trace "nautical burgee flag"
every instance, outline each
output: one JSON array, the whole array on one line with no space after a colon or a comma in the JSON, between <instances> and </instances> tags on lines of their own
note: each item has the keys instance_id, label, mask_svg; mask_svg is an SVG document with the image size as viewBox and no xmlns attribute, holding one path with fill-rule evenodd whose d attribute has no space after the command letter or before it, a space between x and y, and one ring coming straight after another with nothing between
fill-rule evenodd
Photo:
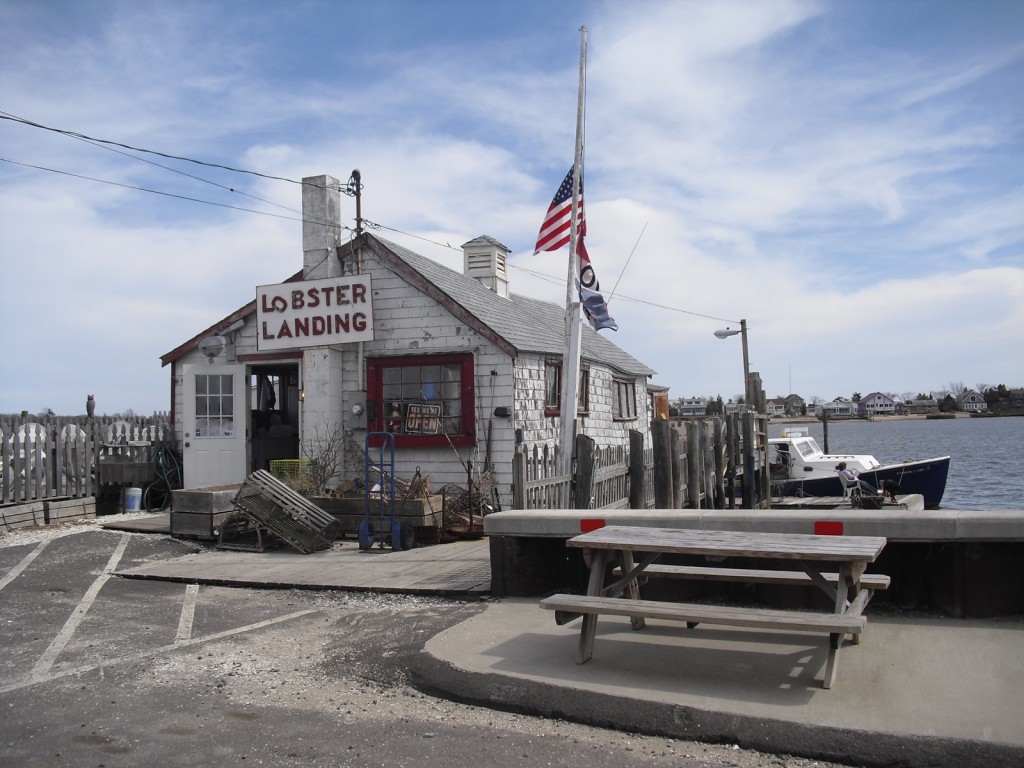
<instances>
[{"instance_id":1,"label":"nautical burgee flag","mask_svg":"<svg viewBox=\"0 0 1024 768\"><path fill-rule=\"evenodd\" d=\"M579 208L577 214L578 229L577 238L577 270L579 277L577 287L584 312L592 326L597 330L606 329L618 330L618 326L609 314L607 304L600 292L600 286L588 255L584 242L587 228L583 200L583 181L581 176L580 184ZM556 251L570 242L570 222L572 215L572 192L573 168L571 167L552 200L539 233L535 248L535 254L541 251Z\"/></svg>"}]
</instances>

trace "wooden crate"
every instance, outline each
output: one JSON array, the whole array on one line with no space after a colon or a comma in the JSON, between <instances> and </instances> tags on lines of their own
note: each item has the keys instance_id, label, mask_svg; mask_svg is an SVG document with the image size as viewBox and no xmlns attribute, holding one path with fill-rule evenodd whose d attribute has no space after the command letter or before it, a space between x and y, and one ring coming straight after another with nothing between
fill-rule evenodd
<instances>
[{"instance_id":1,"label":"wooden crate","mask_svg":"<svg viewBox=\"0 0 1024 768\"><path fill-rule=\"evenodd\" d=\"M234 511L234 498L242 484L232 484L194 489L183 489L173 490L170 517L171 536L207 539L216 539L219 526Z\"/></svg>"},{"instance_id":2,"label":"wooden crate","mask_svg":"<svg viewBox=\"0 0 1024 768\"><path fill-rule=\"evenodd\" d=\"M361 522L366 518L365 497L361 494L339 497L315 497L310 499L325 511L330 513L339 523L339 534L357 534ZM440 528L442 524L442 514L443 496L436 495L426 499L395 500L395 514L398 522L408 524L416 528L425 527ZM375 521L379 518L379 508L376 500L371 500L371 519Z\"/></svg>"}]
</instances>

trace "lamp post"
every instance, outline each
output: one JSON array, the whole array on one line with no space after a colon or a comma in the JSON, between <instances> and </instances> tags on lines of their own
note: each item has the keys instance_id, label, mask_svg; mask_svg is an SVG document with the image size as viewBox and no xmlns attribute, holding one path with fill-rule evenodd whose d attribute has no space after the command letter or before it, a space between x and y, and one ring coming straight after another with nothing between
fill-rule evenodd
<instances>
[{"instance_id":1,"label":"lamp post","mask_svg":"<svg viewBox=\"0 0 1024 768\"><path fill-rule=\"evenodd\" d=\"M736 330L728 328L714 332L715 338L724 339L738 334L741 335L743 359L744 379L744 403L749 407L753 405L751 401L750 390L750 377L746 319L740 319L740 329Z\"/></svg>"}]
</instances>

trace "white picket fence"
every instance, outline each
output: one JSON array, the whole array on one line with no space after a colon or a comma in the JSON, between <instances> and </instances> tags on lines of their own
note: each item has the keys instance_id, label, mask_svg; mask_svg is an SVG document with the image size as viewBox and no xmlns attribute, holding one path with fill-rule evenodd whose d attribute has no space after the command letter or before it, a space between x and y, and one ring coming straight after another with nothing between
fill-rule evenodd
<instances>
[{"instance_id":1,"label":"white picket fence","mask_svg":"<svg viewBox=\"0 0 1024 768\"><path fill-rule=\"evenodd\" d=\"M111 417L52 417L34 420L0 418L0 504L5 505L60 498L82 498L96 495L98 490L98 465L101 455L131 450L139 461L151 461L156 443L173 441L173 429L165 413L146 418L119 419Z\"/></svg>"}]
</instances>

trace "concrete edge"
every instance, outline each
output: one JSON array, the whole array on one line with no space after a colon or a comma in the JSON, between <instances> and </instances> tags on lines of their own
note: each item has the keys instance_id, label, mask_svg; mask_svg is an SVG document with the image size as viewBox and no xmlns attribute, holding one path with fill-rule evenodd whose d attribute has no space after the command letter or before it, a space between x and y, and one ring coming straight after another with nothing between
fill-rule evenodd
<instances>
[{"instance_id":1,"label":"concrete edge","mask_svg":"<svg viewBox=\"0 0 1024 768\"><path fill-rule=\"evenodd\" d=\"M1021 541L1024 510L963 511L953 510L906 511L887 508L881 511L845 508L832 509L705 510L684 509L678 510L512 510L492 513L484 517L484 533L489 536L570 538L580 534L582 520L609 524L688 529L762 531L782 533L813 533L816 521L842 521L846 535L885 536L891 541Z\"/></svg>"},{"instance_id":2,"label":"concrete edge","mask_svg":"<svg viewBox=\"0 0 1024 768\"><path fill-rule=\"evenodd\" d=\"M737 744L743 749L876 768L963 768L974 766L989 768L1016 768L1024 763L1024 747L962 739L930 738L809 725L635 699L569 688L493 673L469 672L434 656L424 649L410 661L409 684L424 693L482 707L574 722L580 724L652 736L673 738L713 744Z\"/></svg>"}]
</instances>

